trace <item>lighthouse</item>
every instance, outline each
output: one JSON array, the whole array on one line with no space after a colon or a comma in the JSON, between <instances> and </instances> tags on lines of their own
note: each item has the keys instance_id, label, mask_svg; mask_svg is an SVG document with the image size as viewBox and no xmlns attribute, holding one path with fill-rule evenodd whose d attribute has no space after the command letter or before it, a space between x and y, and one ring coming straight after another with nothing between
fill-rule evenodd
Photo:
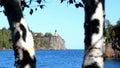
<instances>
[{"instance_id":1,"label":"lighthouse","mask_svg":"<svg viewBox=\"0 0 120 68\"><path fill-rule=\"evenodd\" d=\"M58 36L57 31L56 29L54 35L54 36Z\"/></svg>"}]
</instances>

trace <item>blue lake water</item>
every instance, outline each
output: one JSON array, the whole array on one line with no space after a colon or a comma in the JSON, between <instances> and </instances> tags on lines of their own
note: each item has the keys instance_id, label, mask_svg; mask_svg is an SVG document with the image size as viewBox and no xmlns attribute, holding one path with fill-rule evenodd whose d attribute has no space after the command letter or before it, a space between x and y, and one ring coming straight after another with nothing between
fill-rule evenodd
<instances>
[{"instance_id":1,"label":"blue lake water","mask_svg":"<svg viewBox=\"0 0 120 68\"><path fill-rule=\"evenodd\" d=\"M37 68L83 68L81 67L83 58L84 51L82 50L36 50L37 66ZM0 68L15 68L14 65L14 54L13 50L0 50ZM120 68L120 61L116 60L106 60L105 63L105 68Z\"/></svg>"}]
</instances>

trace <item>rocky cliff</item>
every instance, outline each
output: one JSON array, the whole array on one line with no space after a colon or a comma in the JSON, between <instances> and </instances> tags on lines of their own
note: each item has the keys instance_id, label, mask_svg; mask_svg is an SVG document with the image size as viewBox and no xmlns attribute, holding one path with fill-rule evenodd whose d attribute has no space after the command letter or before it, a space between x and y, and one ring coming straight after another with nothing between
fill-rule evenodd
<instances>
[{"instance_id":1,"label":"rocky cliff","mask_svg":"<svg viewBox=\"0 0 120 68\"><path fill-rule=\"evenodd\" d=\"M62 37L58 34L55 32L53 36L51 33L47 33L44 35L39 33L35 33L33 34L34 38L35 46L36 49L48 49L59 50L63 49L62 50L66 49L65 46L65 42L63 38L62 40Z\"/></svg>"},{"instance_id":2,"label":"rocky cliff","mask_svg":"<svg viewBox=\"0 0 120 68\"><path fill-rule=\"evenodd\" d=\"M62 40L62 38L57 32L56 30L54 34L48 33L43 34L41 33L32 32L34 40L35 48L38 49L66 49L65 46L65 42L63 38ZM11 33L9 29L3 28L4 29L0 29L0 49L12 49L12 42L11 37Z\"/></svg>"},{"instance_id":3,"label":"rocky cliff","mask_svg":"<svg viewBox=\"0 0 120 68\"><path fill-rule=\"evenodd\" d=\"M106 48L106 53L105 51L106 58L120 58L120 45L116 44L114 44L110 43Z\"/></svg>"}]
</instances>

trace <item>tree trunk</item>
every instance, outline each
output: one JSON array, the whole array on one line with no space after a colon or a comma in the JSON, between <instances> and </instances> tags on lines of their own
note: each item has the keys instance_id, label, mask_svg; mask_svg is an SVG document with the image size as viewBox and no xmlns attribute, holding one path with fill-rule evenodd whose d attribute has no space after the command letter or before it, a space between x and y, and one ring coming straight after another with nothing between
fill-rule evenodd
<instances>
[{"instance_id":1,"label":"tree trunk","mask_svg":"<svg viewBox=\"0 0 120 68\"><path fill-rule=\"evenodd\" d=\"M4 12L8 19L10 27L12 34L13 46L15 58L15 64L16 68L36 68L36 62L35 53L33 39L32 35L29 29L28 28L27 23L26 23L24 18L23 15L21 8L21 0L2 0L3 5L5 10L5 12Z\"/></svg>"},{"instance_id":2,"label":"tree trunk","mask_svg":"<svg viewBox=\"0 0 120 68\"><path fill-rule=\"evenodd\" d=\"M85 16L85 21L84 25L85 31L85 41L84 39L85 45L85 53L84 57L83 66L81 67L86 68L104 68L104 59L103 55L104 51L104 36L103 34L104 30L103 32L104 22L104 0L82 0L84 4Z\"/></svg>"}]
</instances>

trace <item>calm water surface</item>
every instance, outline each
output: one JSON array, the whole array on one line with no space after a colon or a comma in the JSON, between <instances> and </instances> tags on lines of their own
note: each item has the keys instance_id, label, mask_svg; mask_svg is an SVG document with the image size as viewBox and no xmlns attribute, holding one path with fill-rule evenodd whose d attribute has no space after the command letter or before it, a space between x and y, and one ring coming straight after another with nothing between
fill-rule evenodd
<instances>
[{"instance_id":1,"label":"calm water surface","mask_svg":"<svg viewBox=\"0 0 120 68\"><path fill-rule=\"evenodd\" d=\"M81 65L82 65L82 61L84 52L83 50L36 50L37 66L37 68L82 68ZM13 50L0 50L0 68L16 68L12 65L14 65L14 54ZM120 68L120 61L116 60L109 60L105 61L105 68Z\"/></svg>"}]
</instances>

